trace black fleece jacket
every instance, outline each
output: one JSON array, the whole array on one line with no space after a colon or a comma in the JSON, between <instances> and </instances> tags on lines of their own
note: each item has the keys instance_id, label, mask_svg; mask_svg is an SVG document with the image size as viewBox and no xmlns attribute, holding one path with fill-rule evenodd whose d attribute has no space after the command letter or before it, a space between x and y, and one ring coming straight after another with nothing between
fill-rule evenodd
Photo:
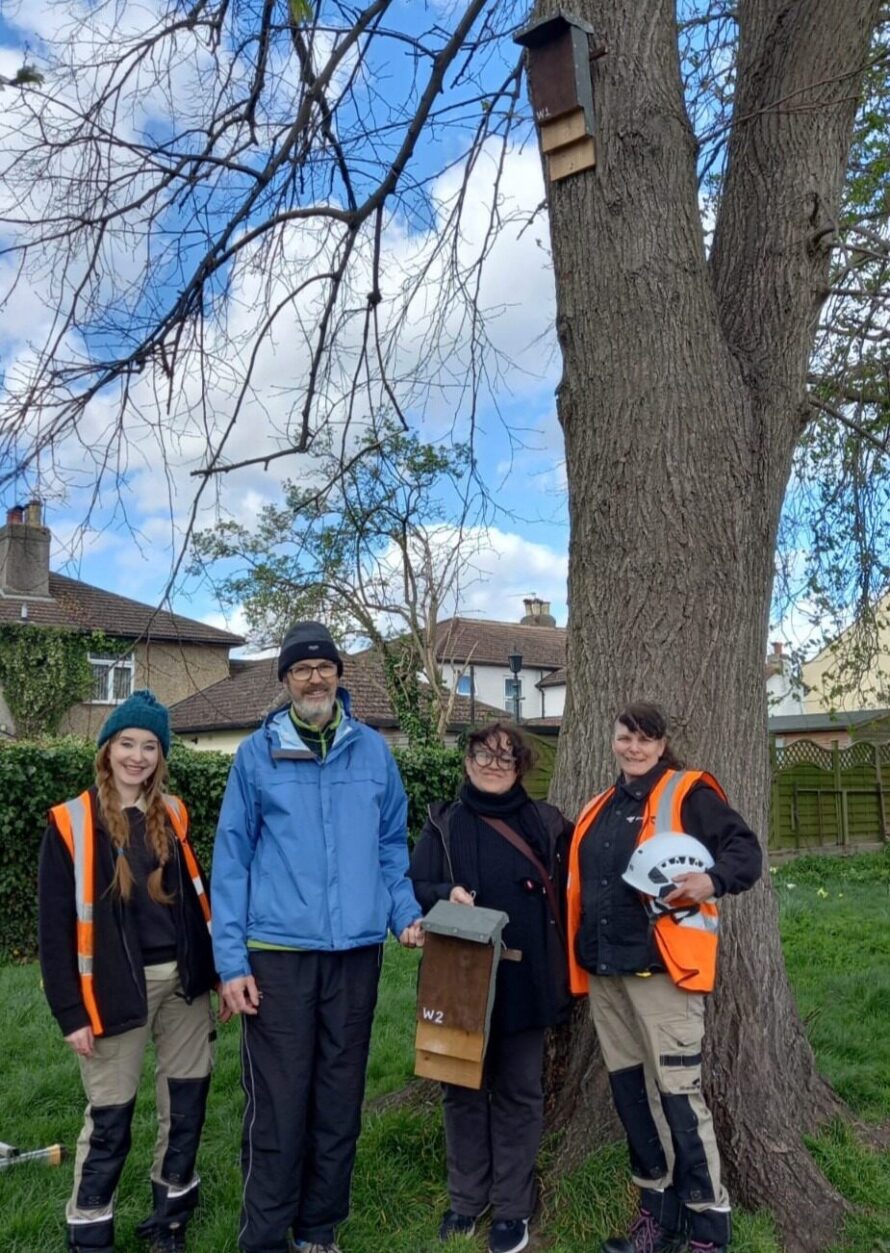
<instances>
[{"instance_id":1,"label":"black fleece jacket","mask_svg":"<svg viewBox=\"0 0 890 1253\"><path fill-rule=\"evenodd\" d=\"M114 872L114 849L98 812L95 788L89 790L96 823L93 986L105 1036L115 1036L145 1024L147 1017L147 999L137 912L110 890ZM52 819L44 834L40 852L39 879L39 950L44 989L52 1012L64 1036L91 1024L82 997L77 961L74 863ZM186 868L178 839L173 838L175 854L165 867L164 887L175 899L170 907L176 920L176 956L183 992L188 1002L217 985L210 938L197 897Z\"/></svg>"},{"instance_id":2,"label":"black fleece jacket","mask_svg":"<svg viewBox=\"0 0 890 1253\"><path fill-rule=\"evenodd\" d=\"M419 903L426 912L439 900L446 900L455 883L474 892L477 905L505 911L510 919L502 935L505 945L522 950L522 961L499 963L492 1026L502 1035L551 1026L567 1019L570 1008L566 955L559 929L553 919L540 877L532 863L483 820L469 802L475 801L487 807L533 845L555 888L563 916L568 844L573 829L556 807L529 799L521 788L520 804L498 813L491 799L466 786L458 803L434 805L412 854L409 873Z\"/></svg>"}]
</instances>

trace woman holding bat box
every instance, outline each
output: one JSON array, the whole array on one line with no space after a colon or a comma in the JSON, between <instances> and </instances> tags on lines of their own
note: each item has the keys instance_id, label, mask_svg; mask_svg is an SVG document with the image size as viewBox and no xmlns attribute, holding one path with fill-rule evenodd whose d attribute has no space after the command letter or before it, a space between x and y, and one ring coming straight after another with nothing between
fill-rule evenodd
<instances>
[{"instance_id":1,"label":"woman holding bat box","mask_svg":"<svg viewBox=\"0 0 890 1253\"><path fill-rule=\"evenodd\" d=\"M410 872L417 899L426 912L439 900L503 911L510 919L502 935L505 946L522 951L521 962L499 962L483 1086L479 1091L447 1083L443 1087L450 1206L440 1224L440 1241L474 1233L478 1219L491 1208L490 1253L516 1253L528 1244L528 1224L536 1203L535 1162L543 1126L543 1049L546 1029L568 1017L569 1001L563 929L564 873L571 825L555 807L530 799L521 782L532 764L532 752L518 728L496 722L469 734L465 759L465 780L457 802L434 805L413 853Z\"/></svg>"}]
</instances>

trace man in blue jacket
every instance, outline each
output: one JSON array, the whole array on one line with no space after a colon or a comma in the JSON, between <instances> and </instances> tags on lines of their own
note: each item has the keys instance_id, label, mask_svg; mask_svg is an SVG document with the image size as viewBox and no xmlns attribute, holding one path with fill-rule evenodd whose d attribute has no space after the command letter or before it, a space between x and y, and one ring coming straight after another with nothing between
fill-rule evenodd
<instances>
[{"instance_id":1,"label":"man in blue jacket","mask_svg":"<svg viewBox=\"0 0 890 1253\"><path fill-rule=\"evenodd\" d=\"M241 1149L244 1186L239 1246L243 1253L287 1253L290 1230L303 1253L337 1253L335 1226L346 1218L382 952L388 928L408 947L421 943L420 910L407 877L406 798L394 759L381 735L350 717L348 693L337 685L343 665L329 630L317 622L300 622L287 633L279 655L278 674L291 698L239 747L224 795L213 858L214 950L225 1006L242 1016L242 1082L247 1096Z\"/></svg>"}]
</instances>

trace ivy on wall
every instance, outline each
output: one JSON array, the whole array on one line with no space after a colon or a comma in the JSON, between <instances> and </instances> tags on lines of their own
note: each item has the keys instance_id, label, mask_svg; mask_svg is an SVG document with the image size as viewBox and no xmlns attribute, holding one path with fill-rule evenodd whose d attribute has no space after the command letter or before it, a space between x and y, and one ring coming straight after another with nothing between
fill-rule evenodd
<instances>
[{"instance_id":1,"label":"ivy on wall","mask_svg":"<svg viewBox=\"0 0 890 1253\"><path fill-rule=\"evenodd\" d=\"M66 712L75 704L87 698L91 692L93 679L88 657L91 651L106 652L109 644L101 632L84 633L62 629L21 624L0 624L0 686L14 722L17 736L23 740L56 734Z\"/></svg>"}]
</instances>

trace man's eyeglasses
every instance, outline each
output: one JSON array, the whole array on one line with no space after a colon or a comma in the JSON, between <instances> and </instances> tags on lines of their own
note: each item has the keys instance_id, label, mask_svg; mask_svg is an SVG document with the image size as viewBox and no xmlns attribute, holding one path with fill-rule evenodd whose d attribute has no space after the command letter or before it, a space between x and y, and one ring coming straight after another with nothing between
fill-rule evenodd
<instances>
[{"instance_id":1,"label":"man's eyeglasses","mask_svg":"<svg viewBox=\"0 0 890 1253\"><path fill-rule=\"evenodd\" d=\"M511 753L495 753L482 748L476 748L469 755L473 762L482 768L494 765L499 769L505 770L514 769L516 764L515 756Z\"/></svg>"},{"instance_id":2,"label":"man's eyeglasses","mask_svg":"<svg viewBox=\"0 0 890 1253\"><path fill-rule=\"evenodd\" d=\"M337 667L335 663L324 661L314 665L299 663L289 668L286 675L300 683L308 682L315 675L324 680L328 681L336 675Z\"/></svg>"}]
</instances>

